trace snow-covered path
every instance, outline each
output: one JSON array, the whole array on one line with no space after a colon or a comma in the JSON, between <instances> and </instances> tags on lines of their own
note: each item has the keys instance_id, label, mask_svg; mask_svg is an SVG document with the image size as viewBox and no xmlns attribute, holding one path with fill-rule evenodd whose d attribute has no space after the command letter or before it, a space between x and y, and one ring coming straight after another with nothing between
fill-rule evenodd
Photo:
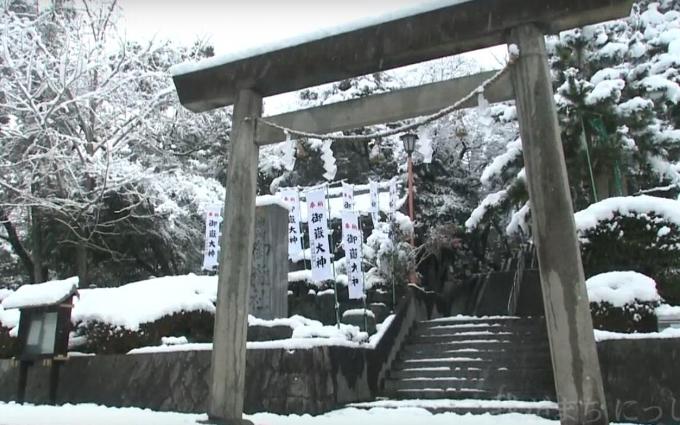
<instances>
[{"instance_id":1,"label":"snow-covered path","mask_svg":"<svg viewBox=\"0 0 680 425\"><path fill-rule=\"evenodd\" d=\"M375 425L412 425L416 423L431 425L517 425L559 425L558 421L547 420L532 415L512 414L496 415L459 415L448 413L434 415L421 408L406 407L397 409L374 408L369 410L349 408L333 411L321 416L297 415L285 416L263 413L252 415L247 417L257 425L340 425L369 423ZM0 403L0 425L93 425L194 425L199 420L206 420L205 415L158 412L133 408L109 408L92 404L66 405L58 407L48 406L20 405L12 403Z\"/></svg>"}]
</instances>

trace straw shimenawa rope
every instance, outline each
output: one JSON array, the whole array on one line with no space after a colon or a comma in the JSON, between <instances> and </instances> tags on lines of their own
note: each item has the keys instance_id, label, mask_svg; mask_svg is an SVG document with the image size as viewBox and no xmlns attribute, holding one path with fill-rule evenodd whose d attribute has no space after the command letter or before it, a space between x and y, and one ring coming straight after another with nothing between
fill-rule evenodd
<instances>
[{"instance_id":1,"label":"straw shimenawa rope","mask_svg":"<svg viewBox=\"0 0 680 425\"><path fill-rule=\"evenodd\" d=\"M363 141L384 138L408 132L435 121L447 115L460 108L461 105L469 101L476 95L483 94L487 87L495 82L508 72L519 57L519 52L515 49L510 49L510 56L505 66L495 74L476 88L472 90L463 98L451 105L431 115L422 118L410 124L404 125L396 128L364 135L345 135L319 134L297 130L274 123L263 118L258 118L257 121L262 124L281 130L287 137L294 136L305 138L309 138L334 141Z\"/></svg>"}]
</instances>

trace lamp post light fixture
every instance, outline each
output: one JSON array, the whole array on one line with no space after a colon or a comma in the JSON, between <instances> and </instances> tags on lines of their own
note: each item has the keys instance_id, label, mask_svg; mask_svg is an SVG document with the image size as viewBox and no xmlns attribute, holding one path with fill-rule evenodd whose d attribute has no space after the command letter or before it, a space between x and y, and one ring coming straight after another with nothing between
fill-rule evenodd
<instances>
[{"instance_id":1,"label":"lamp post light fixture","mask_svg":"<svg viewBox=\"0 0 680 425\"><path fill-rule=\"evenodd\" d=\"M407 166L408 170L408 198L409 218L413 224L415 220L414 211L414 189L413 166L412 155L415 150L416 144L419 139L417 133L409 132L402 135L401 139L403 143L404 149L407 154L408 160ZM411 241L411 245L414 246L414 240L412 235Z\"/></svg>"}]
</instances>

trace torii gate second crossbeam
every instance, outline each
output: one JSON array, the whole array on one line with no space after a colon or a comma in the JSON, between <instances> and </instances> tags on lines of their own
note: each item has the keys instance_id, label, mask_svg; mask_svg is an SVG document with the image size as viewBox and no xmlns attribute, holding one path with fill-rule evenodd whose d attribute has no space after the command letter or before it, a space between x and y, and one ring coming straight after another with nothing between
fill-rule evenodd
<instances>
[{"instance_id":1,"label":"torii gate second crossbeam","mask_svg":"<svg viewBox=\"0 0 680 425\"><path fill-rule=\"evenodd\" d=\"M262 114L262 97L508 42L519 46L520 56L510 75L517 106L532 213L534 240L537 249L550 346L562 424L608 424L606 405L579 249L543 34L623 17L630 12L633 0L450 0L431 8L413 11L385 22L379 22L284 47L276 47L254 56L209 59L203 65L176 67L174 80L180 100L189 109L198 112L234 104L218 287L218 296L212 357L212 376L208 414L211 419L227 423L241 423L244 392L248 291L252 254L259 145L281 141L281 133L255 125ZM344 119L327 109L301 112L270 118L285 123L307 123L308 128L296 129L323 132L369 124L347 114ZM423 112L404 104L393 115L401 116ZM411 96L425 96L427 88L411 89ZM381 101L368 100L368 112Z\"/></svg>"}]
</instances>

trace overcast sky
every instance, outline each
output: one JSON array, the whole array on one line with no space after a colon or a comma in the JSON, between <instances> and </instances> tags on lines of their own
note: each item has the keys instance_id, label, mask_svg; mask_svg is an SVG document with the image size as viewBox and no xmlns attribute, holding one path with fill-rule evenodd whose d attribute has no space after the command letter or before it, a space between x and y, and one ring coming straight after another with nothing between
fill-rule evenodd
<instances>
[{"instance_id":1,"label":"overcast sky","mask_svg":"<svg viewBox=\"0 0 680 425\"><path fill-rule=\"evenodd\" d=\"M189 44L198 38L208 39L215 47L217 55L242 50L265 43L274 42L301 34L394 12L404 8L412 8L416 5L440 4L457 0L300 0L119 0L124 12L123 25L130 39L168 38ZM494 58L481 56L483 62Z\"/></svg>"},{"instance_id":2,"label":"overcast sky","mask_svg":"<svg viewBox=\"0 0 680 425\"><path fill-rule=\"evenodd\" d=\"M371 19L408 8L466 0L168 0L118 0L123 9L123 21L119 24L128 39L143 40L154 38L159 40L168 39L189 45L198 38L209 41L214 47L217 55L235 52L316 31L361 20ZM269 98L265 103L266 113L279 113L294 109L295 96L289 93ZM501 68L499 61L506 54L503 46L480 53L476 52L471 54L485 68ZM399 75L418 75L411 70L398 70Z\"/></svg>"}]
</instances>

